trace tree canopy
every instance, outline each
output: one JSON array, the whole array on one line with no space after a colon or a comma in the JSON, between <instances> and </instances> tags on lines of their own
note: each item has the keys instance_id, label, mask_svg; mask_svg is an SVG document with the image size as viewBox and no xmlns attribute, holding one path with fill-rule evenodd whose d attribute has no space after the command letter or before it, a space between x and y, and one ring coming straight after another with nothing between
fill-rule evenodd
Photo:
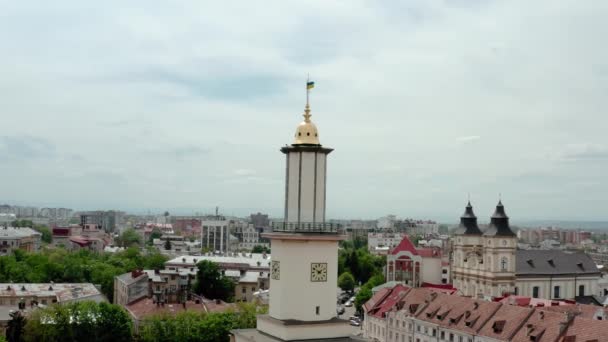
<instances>
[{"instance_id":1,"label":"tree canopy","mask_svg":"<svg viewBox=\"0 0 608 342\"><path fill-rule=\"evenodd\" d=\"M253 247L252 252L253 253L269 253L271 252L270 248L261 245L257 245Z\"/></svg>"},{"instance_id":2,"label":"tree canopy","mask_svg":"<svg viewBox=\"0 0 608 342\"><path fill-rule=\"evenodd\" d=\"M223 275L220 270L218 264L208 260L203 260L198 263L197 280L194 287L195 293L200 294L207 298L214 299L221 299L225 301L229 301L233 298L235 284L231 279Z\"/></svg>"},{"instance_id":3,"label":"tree canopy","mask_svg":"<svg viewBox=\"0 0 608 342\"><path fill-rule=\"evenodd\" d=\"M353 291L355 287L355 280L353 276L350 272L344 272L339 276L338 281L338 286L344 291Z\"/></svg>"},{"instance_id":4,"label":"tree canopy","mask_svg":"<svg viewBox=\"0 0 608 342\"><path fill-rule=\"evenodd\" d=\"M21 250L14 250L12 255L0 256L0 282L31 283L64 282L74 283L81 282L89 282L101 286L102 293L111 301L113 296L113 285L115 276L137 269L147 269L162 268L167 258L156 251L142 255L138 248L129 248L125 251L113 254L98 254L83 250L71 253L62 249L44 250L39 253L28 253Z\"/></svg>"},{"instance_id":5,"label":"tree canopy","mask_svg":"<svg viewBox=\"0 0 608 342\"><path fill-rule=\"evenodd\" d=\"M142 323L140 330L140 341L145 342L178 341L188 342L192 341L213 342L225 342L229 341L229 330L236 329L255 328L256 324L256 315L266 313L267 307L260 307L250 303L239 303L236 310L232 310L220 313L209 313L183 312L173 316L166 315L156 316L145 319Z\"/></svg>"},{"instance_id":6,"label":"tree canopy","mask_svg":"<svg viewBox=\"0 0 608 342\"><path fill-rule=\"evenodd\" d=\"M136 232L133 228L129 228L125 230L124 230L117 240L118 240L117 243L119 246L126 247L140 246L142 243L142 238L140 234Z\"/></svg>"},{"instance_id":7,"label":"tree canopy","mask_svg":"<svg viewBox=\"0 0 608 342\"><path fill-rule=\"evenodd\" d=\"M79 341L102 342L106 341L119 342L131 341L133 337L133 331L132 322L129 315L122 307L104 302L98 303L90 301L62 304L57 304L33 311L29 317L25 326L24 341L50 341Z\"/></svg>"}]
</instances>

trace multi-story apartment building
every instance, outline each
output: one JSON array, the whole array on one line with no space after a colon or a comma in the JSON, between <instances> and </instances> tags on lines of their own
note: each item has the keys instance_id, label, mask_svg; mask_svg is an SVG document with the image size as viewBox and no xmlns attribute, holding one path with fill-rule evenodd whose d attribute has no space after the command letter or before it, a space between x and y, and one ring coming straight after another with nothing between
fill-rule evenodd
<instances>
[{"instance_id":1,"label":"multi-story apartment building","mask_svg":"<svg viewBox=\"0 0 608 342\"><path fill-rule=\"evenodd\" d=\"M119 232L123 229L123 221L125 213L121 211L109 210L111 211L94 211L84 212L80 213L80 222L82 226L89 224L93 224L98 226L106 232L108 233Z\"/></svg>"},{"instance_id":2,"label":"multi-story apartment building","mask_svg":"<svg viewBox=\"0 0 608 342\"><path fill-rule=\"evenodd\" d=\"M0 255L6 255L11 254L13 250L20 249L29 252L36 252L40 250L41 237L41 233L29 228L10 227L6 226L4 227L0 227Z\"/></svg>"},{"instance_id":3,"label":"multi-story apartment building","mask_svg":"<svg viewBox=\"0 0 608 342\"><path fill-rule=\"evenodd\" d=\"M259 290L265 290L269 288L269 277L271 256L266 254L248 253L229 253L225 255L212 255L194 256L186 255L170 260L165 263L165 269L172 271L183 269L191 269L196 271L196 264L201 261L206 260L217 263L225 276L232 278L235 283L235 299L239 301L253 301L253 293Z\"/></svg>"},{"instance_id":4,"label":"multi-story apartment building","mask_svg":"<svg viewBox=\"0 0 608 342\"><path fill-rule=\"evenodd\" d=\"M368 246L368 250L373 253L377 253L378 248L382 248L387 251L397 246L407 235L404 233L379 232L377 233L368 233L367 238Z\"/></svg>"}]
</instances>

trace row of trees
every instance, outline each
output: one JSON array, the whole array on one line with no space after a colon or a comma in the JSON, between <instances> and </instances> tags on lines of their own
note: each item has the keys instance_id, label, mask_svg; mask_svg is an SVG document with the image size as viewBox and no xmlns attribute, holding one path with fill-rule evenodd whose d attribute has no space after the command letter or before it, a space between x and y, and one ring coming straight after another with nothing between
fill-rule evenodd
<instances>
[{"instance_id":1,"label":"row of trees","mask_svg":"<svg viewBox=\"0 0 608 342\"><path fill-rule=\"evenodd\" d=\"M239 303L235 310L218 313L208 313L186 312L180 313L175 316L163 315L151 317L144 320L140 329L139 341L146 342L177 341L189 342L191 341L214 342L225 342L229 341L229 330L236 329L255 328L256 324L256 314L263 314L267 312L267 307L262 307L247 303Z\"/></svg>"},{"instance_id":2,"label":"row of trees","mask_svg":"<svg viewBox=\"0 0 608 342\"><path fill-rule=\"evenodd\" d=\"M91 301L63 304L56 304L48 307L35 310L27 317L23 316L20 311L13 312L6 331L6 340L13 342L46 341L50 342L61 341L80 341L103 342L107 341L120 342L133 341L133 329L132 322L128 314L122 307L105 302L99 303Z\"/></svg>"},{"instance_id":3,"label":"row of trees","mask_svg":"<svg viewBox=\"0 0 608 342\"><path fill-rule=\"evenodd\" d=\"M361 238L357 238L352 241L345 241L341 244L341 248L338 255L338 271L341 276L345 271L351 274L357 284L362 284L366 282L372 277L377 274L382 274L386 259L384 256L377 256L370 253L367 248L367 241Z\"/></svg>"},{"instance_id":4,"label":"row of trees","mask_svg":"<svg viewBox=\"0 0 608 342\"><path fill-rule=\"evenodd\" d=\"M167 258L158 252L149 250L145 254L136 248L130 248L122 252L114 254L98 254L83 250L71 253L61 248L50 250L44 250L39 253L28 253L21 250L15 250L12 255L0 256L0 282L31 283L64 282L72 283L87 282L101 285L102 292L111 302L113 298L113 284L115 276L137 269L162 269Z\"/></svg>"},{"instance_id":5,"label":"row of trees","mask_svg":"<svg viewBox=\"0 0 608 342\"><path fill-rule=\"evenodd\" d=\"M360 287L355 299L355 308L360 312L363 304L371 298L372 294L371 289L374 287L384 283L384 278L383 271L386 264L386 257L374 255L368 251L366 239L358 237L351 241L346 241L342 242L338 257L339 271L338 286L345 291L351 291L360 284L364 284Z\"/></svg>"}]
</instances>

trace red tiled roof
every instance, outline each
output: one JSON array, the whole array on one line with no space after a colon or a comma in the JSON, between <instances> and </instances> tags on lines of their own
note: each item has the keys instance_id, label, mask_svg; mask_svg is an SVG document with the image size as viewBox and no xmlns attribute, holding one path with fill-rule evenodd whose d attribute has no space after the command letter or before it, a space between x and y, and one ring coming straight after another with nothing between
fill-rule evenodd
<instances>
[{"instance_id":1,"label":"red tiled roof","mask_svg":"<svg viewBox=\"0 0 608 342\"><path fill-rule=\"evenodd\" d=\"M567 317L563 314L555 312L546 312L542 310L535 310L533 314L529 318L523 325L522 327L511 340L512 341L530 342L531 341L556 341L560 334L561 330L560 323L567 323Z\"/></svg>"},{"instance_id":2,"label":"red tiled roof","mask_svg":"<svg viewBox=\"0 0 608 342\"><path fill-rule=\"evenodd\" d=\"M69 238L70 241L75 243L81 246L86 246L91 244L91 241L83 237L79 236L75 236Z\"/></svg>"},{"instance_id":3,"label":"red tiled roof","mask_svg":"<svg viewBox=\"0 0 608 342\"><path fill-rule=\"evenodd\" d=\"M501 340L509 340L533 311L533 309L509 305L501 305L500 307L481 329L478 333L479 335Z\"/></svg>"},{"instance_id":4,"label":"red tiled roof","mask_svg":"<svg viewBox=\"0 0 608 342\"><path fill-rule=\"evenodd\" d=\"M407 235L405 235L401 241L390 253L394 255L402 251L407 251L413 254L414 255L418 255L418 252L416 248L413 244L409 239Z\"/></svg>"},{"instance_id":5,"label":"red tiled roof","mask_svg":"<svg viewBox=\"0 0 608 342\"><path fill-rule=\"evenodd\" d=\"M588 319L581 317L575 317L568 327L560 341L584 342L589 341L608 342L608 321Z\"/></svg>"},{"instance_id":6,"label":"red tiled roof","mask_svg":"<svg viewBox=\"0 0 608 342\"><path fill-rule=\"evenodd\" d=\"M418 248L417 251L418 255L428 258L440 258L441 256L441 251L437 248Z\"/></svg>"},{"instance_id":7,"label":"red tiled roof","mask_svg":"<svg viewBox=\"0 0 608 342\"><path fill-rule=\"evenodd\" d=\"M568 313L573 314L579 317L590 319L594 319L598 313L604 311L604 315L608 316L608 309L593 305L581 304L576 304L574 305L566 305L543 307L539 307L540 310L559 312L564 314Z\"/></svg>"},{"instance_id":8,"label":"red tiled roof","mask_svg":"<svg viewBox=\"0 0 608 342\"><path fill-rule=\"evenodd\" d=\"M389 288L390 292L383 298L383 300L376 304L376 306L367 313L379 318L383 318L385 313L390 310L391 310L410 288L401 284L399 284L394 287L390 289Z\"/></svg>"},{"instance_id":9,"label":"red tiled roof","mask_svg":"<svg viewBox=\"0 0 608 342\"><path fill-rule=\"evenodd\" d=\"M424 282L421 285L422 288L428 288L440 293L452 294L456 292L458 290L451 284L435 284Z\"/></svg>"},{"instance_id":10,"label":"red tiled roof","mask_svg":"<svg viewBox=\"0 0 608 342\"><path fill-rule=\"evenodd\" d=\"M381 289L372 296L367 302L363 304L363 307L366 313L370 311L372 309L386 297L391 292L391 288L386 287L388 288L383 288Z\"/></svg>"}]
</instances>

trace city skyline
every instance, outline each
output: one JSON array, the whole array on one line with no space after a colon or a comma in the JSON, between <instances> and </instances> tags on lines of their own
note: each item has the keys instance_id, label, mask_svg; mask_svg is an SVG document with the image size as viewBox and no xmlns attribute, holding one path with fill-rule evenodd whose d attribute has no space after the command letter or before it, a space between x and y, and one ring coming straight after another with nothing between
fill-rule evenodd
<instances>
[{"instance_id":1,"label":"city skyline","mask_svg":"<svg viewBox=\"0 0 608 342\"><path fill-rule=\"evenodd\" d=\"M608 86L608 48L598 41L608 30L606 2L495 2L461 1L450 4L427 2L369 4L362 2L335 3L313 2L259 6L241 3L234 7L192 2L179 6L153 2L144 10L116 2L116 6L68 1L50 4L7 3L0 29L4 44L0 49L0 63L4 129L0 136L0 203L89 209L159 210L183 208L201 212L219 205L228 214L246 215L259 210L280 217L285 169L280 147L290 143L304 108L306 74L317 83L311 95L312 118L319 128L321 144L337 149L328 172L328 218L375 218L390 214L458 221L469 194L481 223L489 220L500 194L511 220L608 220L603 203L607 190L608 148L603 127L608 126L603 98Z\"/></svg>"}]
</instances>

